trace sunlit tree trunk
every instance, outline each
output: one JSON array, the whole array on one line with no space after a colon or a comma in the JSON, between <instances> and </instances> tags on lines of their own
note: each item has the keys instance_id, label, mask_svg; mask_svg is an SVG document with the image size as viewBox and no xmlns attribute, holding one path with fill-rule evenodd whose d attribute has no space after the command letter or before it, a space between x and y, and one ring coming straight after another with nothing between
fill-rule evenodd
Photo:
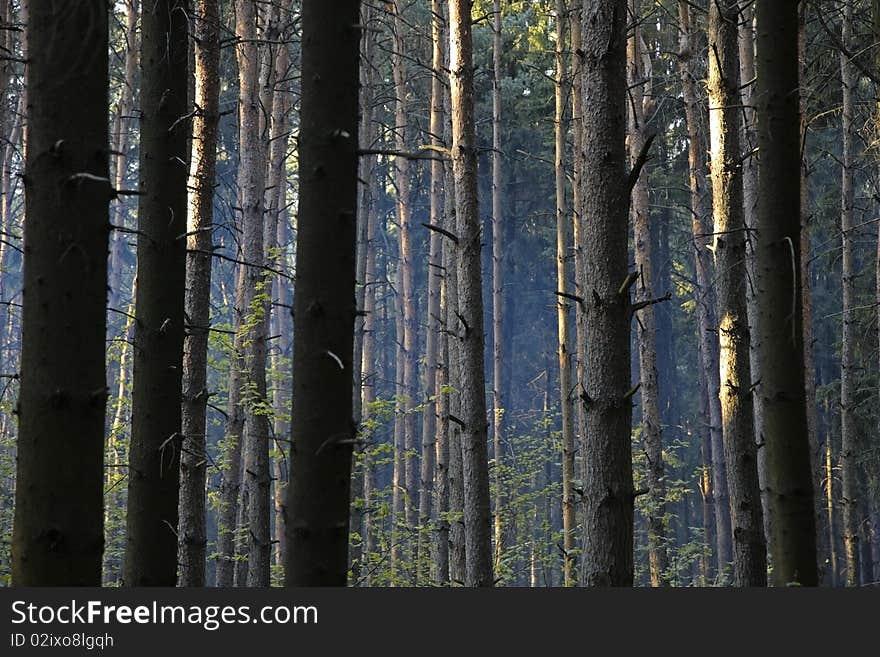
<instances>
[{"instance_id":1,"label":"sunlit tree trunk","mask_svg":"<svg viewBox=\"0 0 880 657\"><path fill-rule=\"evenodd\" d=\"M746 234L744 221L741 141L740 77L737 36L738 0L719 0L709 5L709 74L710 160L713 206L713 249L717 282L720 389L724 451L728 474L733 543L734 584L738 586L765 586L767 566L757 462L757 448L754 437L747 306Z\"/></svg>"},{"instance_id":2,"label":"sunlit tree trunk","mask_svg":"<svg viewBox=\"0 0 880 657\"><path fill-rule=\"evenodd\" d=\"M14 586L100 586L103 530L102 526L103 440L107 393L104 355L110 183L108 157L108 4L92 0L64 8L54 3L34 3L25 29L30 49L26 73L29 98L27 130L24 293L14 529L12 540L12 582Z\"/></svg>"},{"instance_id":3,"label":"sunlit tree trunk","mask_svg":"<svg viewBox=\"0 0 880 657\"><path fill-rule=\"evenodd\" d=\"M640 281L635 284L635 303L645 306L636 313L640 375L640 393L642 429L641 440L646 459L646 482L649 490L647 504L648 551L651 586L664 586L667 582L668 558L666 548L666 500L657 368L657 336L655 319L653 274L654 260L651 231L647 172L642 172L632 188L631 209L635 262ZM646 107L650 112L653 102L650 93L650 62L642 37L641 28L637 26L627 42L628 75L627 82L632 100L628 103L629 127L628 141L630 166L637 166L638 158L648 143L649 133L646 116ZM629 0L630 14L638 20L641 15L641 1Z\"/></svg>"},{"instance_id":4,"label":"sunlit tree trunk","mask_svg":"<svg viewBox=\"0 0 880 657\"><path fill-rule=\"evenodd\" d=\"M123 581L129 586L173 586L177 579L177 538L182 399L181 379L183 354L186 241L180 237L186 233L188 161L188 26L189 16L187 0L157 0L142 10L140 128L140 190L138 214L138 272L132 404L132 425L127 512L127 540Z\"/></svg>"},{"instance_id":5,"label":"sunlit tree trunk","mask_svg":"<svg viewBox=\"0 0 880 657\"><path fill-rule=\"evenodd\" d=\"M575 465L575 448L573 387L571 367L572 359L570 325L571 293L569 283L567 261L569 257L569 217L566 193L565 150L566 133L565 108L568 84L565 59L567 3L563 0L556 0L556 44L555 131L556 253L558 299L557 304L558 357L561 409L562 451L563 578L565 586L571 586L575 583L574 560L575 507L576 503L574 491Z\"/></svg>"},{"instance_id":6,"label":"sunlit tree trunk","mask_svg":"<svg viewBox=\"0 0 880 657\"><path fill-rule=\"evenodd\" d=\"M718 342L713 330L715 325L714 298L708 236L706 192L702 181L704 177L700 130L701 115L691 60L696 56L695 30L692 24L691 8L687 0L679 0L679 11L681 30L681 40L679 54L679 70L681 76L689 145L688 149L691 226L693 239L696 280L698 290L696 303L700 361L708 390L709 432L711 442L712 470L711 482L716 524L715 533L716 541L715 545L719 579L724 583L732 556L732 546L726 465L724 458L720 396Z\"/></svg>"},{"instance_id":7,"label":"sunlit tree trunk","mask_svg":"<svg viewBox=\"0 0 880 657\"><path fill-rule=\"evenodd\" d=\"M804 379L802 308L800 268L801 255L800 224L800 142L798 52L798 4L796 0L780 0L772 3L757 2L756 100L758 111L758 142L760 157L758 207L758 284L761 316L762 388L765 399L765 430L772 525L771 546L774 584L780 586L793 582L814 586L817 582L815 523Z\"/></svg>"},{"instance_id":8,"label":"sunlit tree trunk","mask_svg":"<svg viewBox=\"0 0 880 657\"><path fill-rule=\"evenodd\" d=\"M343 586L346 582L352 447L356 431L352 416L352 367L354 316L357 182L359 30L353 29L359 20L359 1L340 0L331 4L320 0L304 0L302 7L302 39L313 47L303 48L299 151L300 171L296 282L295 286L291 482L288 490L287 517L288 552L285 583L289 586Z\"/></svg>"},{"instance_id":9,"label":"sunlit tree trunk","mask_svg":"<svg viewBox=\"0 0 880 657\"><path fill-rule=\"evenodd\" d=\"M194 17L196 28L195 52L196 104L202 110L194 116L191 173L194 189L191 195L188 228L187 280L185 305L189 328L184 347L182 430L184 437L184 449L181 460L180 526L178 530L180 545L179 582L181 586L205 586L206 532L206 416L208 396L207 381L207 360L210 308L214 185L215 181L217 130L219 118L219 8L217 0L197 0Z\"/></svg>"},{"instance_id":10,"label":"sunlit tree trunk","mask_svg":"<svg viewBox=\"0 0 880 657\"><path fill-rule=\"evenodd\" d=\"M627 0L584 0L581 65L583 142L577 156L582 158L580 213L584 232L579 236L585 254L580 283L584 296L584 331L577 349L584 364L583 393L585 453L584 508L584 544L580 582L587 586L631 586L633 582L633 488L631 442L630 325L631 316L630 287L636 281L627 266L629 192L626 171L626 48Z\"/></svg>"},{"instance_id":11,"label":"sunlit tree trunk","mask_svg":"<svg viewBox=\"0 0 880 657\"><path fill-rule=\"evenodd\" d=\"M455 201L457 222L458 254L457 260L459 284L458 314L460 403L459 418L462 424L460 432L464 496L464 519L466 562L465 585L470 586L493 586L493 580L487 449L487 428L485 395L484 346L480 229L477 194L477 148L474 118L474 80L472 56L471 5L470 0L449 0L450 41L450 72L452 135L452 158L455 183Z\"/></svg>"}]
</instances>

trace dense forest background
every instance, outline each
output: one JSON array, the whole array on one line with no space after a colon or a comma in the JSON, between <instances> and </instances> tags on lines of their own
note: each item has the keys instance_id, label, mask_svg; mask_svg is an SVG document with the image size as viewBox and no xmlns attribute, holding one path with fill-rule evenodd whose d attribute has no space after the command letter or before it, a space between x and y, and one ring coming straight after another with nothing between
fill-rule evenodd
<instances>
[{"instance_id":1,"label":"dense forest background","mask_svg":"<svg viewBox=\"0 0 880 657\"><path fill-rule=\"evenodd\" d=\"M731 507L743 498L728 485L722 431L726 328L719 329L719 303L741 300L751 328L751 381L732 381L750 391L748 426L761 492L761 536L773 536L768 504L754 247L758 161L755 122L755 1L725 2L714 19L707 0L629 0L626 17L627 163L632 170L628 259L634 305L629 352L634 528L634 585L707 586L733 584L738 523L731 526ZM187 296L187 346L195 335L206 341L204 381L190 381L184 360L183 435L203 434L204 441L181 445L180 525L167 528L179 546L179 583L189 585L281 585L287 545L284 522L290 464L293 283L297 268L301 58L306 47L298 0L197 0L187 13L188 100L181 120L192 125L187 290L194 289L197 259L210 304L195 318ZM581 4L562 0L475 0L470 6L480 233L492 573L495 585L544 587L583 584L580 573L585 463L581 343L576 307L591 302L580 267L604 246L578 234L579 180L594 173L578 165L581 46ZM452 435L465 425L456 398L461 377L454 341L470 328L454 308L471 283L448 275L455 229L452 191L448 8L436 0L361 2L359 163L354 412L359 428L353 456L348 582L351 586L464 585L463 464ZM880 579L880 287L878 106L880 9L867 0L802 0L799 5L802 165L783 174L802 181L800 266L807 417L820 584L875 585ZM141 87L141 7L138 0L116 0L109 11L109 104L111 204L106 335L107 398L104 447L102 584L124 583L129 473L138 274ZM11 583L21 345L28 89L27 1L0 0L0 472L0 582ZM736 166L741 175L742 255L721 261L710 171L722 104L736 115ZM206 187L196 173L206 122L215 142L216 170ZM193 218L207 192L211 220L193 229ZM737 80L732 92L719 63L734 56ZM266 551L268 581L254 574L257 551ZM204 469L205 490L187 483L188 472ZM213 110L202 102L212 82L217 87ZM260 432L269 438L253 445L242 436ZM253 520L265 508L266 534ZM738 272L742 297L728 290Z\"/></svg>"}]
</instances>

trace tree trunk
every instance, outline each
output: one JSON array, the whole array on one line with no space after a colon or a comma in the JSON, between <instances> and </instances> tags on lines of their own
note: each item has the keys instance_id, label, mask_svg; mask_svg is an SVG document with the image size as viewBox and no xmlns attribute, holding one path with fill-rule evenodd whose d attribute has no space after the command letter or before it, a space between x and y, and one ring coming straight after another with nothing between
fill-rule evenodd
<instances>
[{"instance_id":1,"label":"tree trunk","mask_svg":"<svg viewBox=\"0 0 880 657\"><path fill-rule=\"evenodd\" d=\"M124 581L127 586L173 586L177 579L177 539L179 480L179 458L182 446L181 419L186 243L181 237L186 231L188 160L188 3L184 0L158 0L142 12L140 159L141 192L138 211L138 292L136 304L135 356L133 373L132 418Z\"/></svg>"},{"instance_id":2,"label":"tree trunk","mask_svg":"<svg viewBox=\"0 0 880 657\"><path fill-rule=\"evenodd\" d=\"M584 367L582 400L585 420L584 542L581 583L587 586L633 586L633 490L631 444L630 323L632 312L629 294L634 279L627 267L629 189L627 184L625 139L626 117L626 46L627 0L584 0L581 74L583 101L580 114L584 137L578 157L582 158L582 171L591 173L580 180L581 196L582 248L586 249L580 289L585 293L583 331L578 348Z\"/></svg>"},{"instance_id":3,"label":"tree trunk","mask_svg":"<svg viewBox=\"0 0 880 657\"><path fill-rule=\"evenodd\" d=\"M859 329L853 308L856 304L856 260L853 222L854 208L853 114L854 110L853 95L857 80L848 56L841 51L840 60L842 91L842 163L841 186L842 284L842 323L840 400L841 410L841 466L844 552L846 571L845 586L858 586L860 578L859 515L860 493L857 480L857 442L856 397L858 366L856 352ZM842 44L847 47L851 44L853 9L851 0L845 0L842 32Z\"/></svg>"},{"instance_id":4,"label":"tree trunk","mask_svg":"<svg viewBox=\"0 0 880 657\"><path fill-rule=\"evenodd\" d=\"M187 277L185 306L190 325L184 344L182 430L184 437L184 447L181 460L180 524L178 534L180 545L179 585L189 587L205 585L206 533L206 416L208 396L207 381L207 359L210 316L210 296L212 256L213 207L216 161L217 128L219 120L219 38L220 30L218 0L197 0L194 19L196 26L195 53L195 104L202 110L194 116L193 128L191 176L195 187L191 196L188 229Z\"/></svg>"},{"instance_id":5,"label":"tree trunk","mask_svg":"<svg viewBox=\"0 0 880 657\"><path fill-rule=\"evenodd\" d=\"M569 220L566 192L565 153L566 146L565 99L569 82L566 78L565 51L565 24L567 9L565 0L556 0L556 34L555 135L556 246L557 284L557 311L558 357L561 408L562 456L563 581L565 586L573 586L576 580L574 569L575 509L576 501L574 492L575 462L574 407L573 399L571 361L570 310L571 304L567 262L569 255L568 229L567 224Z\"/></svg>"},{"instance_id":6,"label":"tree trunk","mask_svg":"<svg viewBox=\"0 0 880 657\"><path fill-rule=\"evenodd\" d=\"M716 325L715 319L711 264L709 260L705 197L703 185L702 155L700 131L700 107L697 97L695 80L691 68L691 62L696 53L695 37L688 1L679 0L679 13L682 29L679 57L679 70L681 75L689 146L688 151L691 225L693 238L696 281L698 290L696 303L700 360L708 388L709 434L711 442L712 470L711 482L714 505L717 569L719 583L725 583L732 555L731 533L727 477L723 446L719 370L719 345L713 329Z\"/></svg>"},{"instance_id":7,"label":"tree trunk","mask_svg":"<svg viewBox=\"0 0 880 657\"><path fill-rule=\"evenodd\" d=\"M641 439L646 459L646 482L649 490L647 504L648 553L651 585L655 587L667 585L668 560L666 546L666 498L658 385L657 358L657 336L655 319L653 273L654 262L651 233L647 171L642 171L632 189L631 210L635 263L641 282L636 284L636 304L646 304L636 315L640 377L640 392L642 428ZM646 116L651 110L653 100L646 86L651 77L650 62L642 39L641 28L637 26L627 44L628 72L628 85L632 100L628 105L630 109L629 152L630 166L637 166L638 157L648 145L649 133ZM629 0L631 13L638 21L641 9L639 0Z\"/></svg>"},{"instance_id":8,"label":"tree trunk","mask_svg":"<svg viewBox=\"0 0 880 657\"><path fill-rule=\"evenodd\" d=\"M330 4L319 0L303 0L302 92L299 145L300 175L296 281L294 299L294 339L291 483L288 489L287 520L288 553L285 583L289 586L342 586L346 583L352 446L356 432L352 416L352 371L356 236L359 31L354 29L359 20L359 1L343 0Z\"/></svg>"},{"instance_id":9,"label":"tree trunk","mask_svg":"<svg viewBox=\"0 0 880 657\"><path fill-rule=\"evenodd\" d=\"M754 437L749 346L750 338L747 309L746 228L744 221L740 134L740 75L737 38L738 0L718 0L709 6L709 109L711 144L710 153L713 200L713 249L717 277L720 356L719 365L724 452L728 473L733 542L734 585L739 586L766 586L766 552L758 476L757 449Z\"/></svg>"},{"instance_id":10,"label":"tree trunk","mask_svg":"<svg viewBox=\"0 0 880 657\"><path fill-rule=\"evenodd\" d=\"M758 30L756 65L757 71L758 143L761 161L758 199L759 245L758 251L762 357L762 388L765 400L765 430L772 523L771 546L774 584L780 586L795 582L804 585L817 585L815 522L804 379L802 306L800 270L800 177L792 173L800 168L799 82L798 67L798 3L794 0L756 4Z\"/></svg>"},{"instance_id":11,"label":"tree trunk","mask_svg":"<svg viewBox=\"0 0 880 657\"><path fill-rule=\"evenodd\" d=\"M457 264L459 289L457 334L459 338L461 443L464 492L464 518L467 586L493 586L493 580L487 449L487 433L484 362L484 343L479 211L477 196L477 148L474 118L474 100L471 21L471 3L467 0L449 0L450 39L450 73L452 132L452 158L455 183L455 201L457 222L458 250Z\"/></svg>"},{"instance_id":12,"label":"tree trunk","mask_svg":"<svg viewBox=\"0 0 880 657\"><path fill-rule=\"evenodd\" d=\"M100 586L103 539L102 517L103 441L107 393L105 367L106 283L108 247L108 201L110 197L108 126L108 4L92 0L63 8L53 3L34 3L25 29L30 49L26 74L29 94L25 195L24 292L15 511L12 550L12 581L14 586Z\"/></svg>"}]
</instances>

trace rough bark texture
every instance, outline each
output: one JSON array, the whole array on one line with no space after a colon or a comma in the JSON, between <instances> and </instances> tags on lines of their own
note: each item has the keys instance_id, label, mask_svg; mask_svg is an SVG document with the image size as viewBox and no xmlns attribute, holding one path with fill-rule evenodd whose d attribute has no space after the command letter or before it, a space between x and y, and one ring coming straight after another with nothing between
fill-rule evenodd
<instances>
[{"instance_id":1,"label":"rough bark texture","mask_svg":"<svg viewBox=\"0 0 880 657\"><path fill-rule=\"evenodd\" d=\"M288 556L285 581L288 586L344 585L346 581L352 446L356 431L352 416L352 366L354 315L357 181L358 111L359 1L343 0L331 4L317 0L303 1L302 91L299 148L300 173L297 266L294 300L294 376L292 426L292 468L287 507Z\"/></svg>"},{"instance_id":2,"label":"rough bark texture","mask_svg":"<svg viewBox=\"0 0 880 657\"><path fill-rule=\"evenodd\" d=\"M853 114L854 110L853 95L857 79L847 54L840 53L842 96L841 219L842 253L842 329L840 399L841 411L841 465L845 582L847 586L858 586L860 577L859 524L859 493L857 477L857 461L856 378L859 367L856 356L856 348L859 330L858 321L853 309L856 304L856 260L854 227L854 174L853 147L854 133ZM853 10L851 0L844 4L844 16L841 42L848 47L851 42Z\"/></svg>"},{"instance_id":3,"label":"rough bark texture","mask_svg":"<svg viewBox=\"0 0 880 657\"><path fill-rule=\"evenodd\" d=\"M197 0L195 8L195 104L202 110L194 116L191 177L194 189L191 194L187 233L187 276L185 306L189 324L184 346L182 427L184 446L181 459L180 525L178 530L180 563L179 582L180 586L205 586L206 530L206 414L208 397L207 382L207 357L210 316L210 290L212 255L213 206L216 163L217 126L219 119L219 9L217 0Z\"/></svg>"},{"instance_id":4,"label":"rough bark texture","mask_svg":"<svg viewBox=\"0 0 880 657\"><path fill-rule=\"evenodd\" d=\"M485 390L482 285L480 247L480 225L477 195L477 156L475 135L471 20L471 2L467 0L450 0L449 9L450 33L450 72L453 170L454 174L458 245L457 261L459 285L458 313L460 405L462 465L464 494L464 521L466 562L465 585L470 586L493 586L493 580L487 448L487 430Z\"/></svg>"},{"instance_id":5,"label":"rough bark texture","mask_svg":"<svg viewBox=\"0 0 880 657\"><path fill-rule=\"evenodd\" d=\"M771 546L774 584L782 586L792 582L814 586L817 582L815 525L804 379L802 307L800 268L800 176L796 175L800 165L800 149L797 0L781 0L773 3L761 2L756 5L757 29L757 72L758 142L760 154L758 213L758 255L762 358L762 386L765 403L765 433L772 526Z\"/></svg>"},{"instance_id":6,"label":"rough bark texture","mask_svg":"<svg viewBox=\"0 0 880 657\"><path fill-rule=\"evenodd\" d=\"M718 0L709 6L709 69L710 163L713 199L713 241L717 286L720 389L725 460L727 465L733 540L733 583L738 586L766 586L766 546L764 538L757 463L757 447L754 439L749 344L750 338L747 309L746 231L744 222L740 135L740 76L737 37L738 0Z\"/></svg>"},{"instance_id":7,"label":"rough bark texture","mask_svg":"<svg viewBox=\"0 0 880 657\"><path fill-rule=\"evenodd\" d=\"M696 53L695 37L689 5L685 0L679 0L679 13L682 30L679 57L679 68L681 76L689 145L688 151L691 224L694 248L694 258L697 289L697 315L700 361L708 391L708 429L711 445L711 492L714 500L715 542L719 581L724 583L732 557L731 532L726 467L723 448L719 372L718 341L713 329L716 325L712 284L712 272L708 249L709 241L706 217L707 212L703 182L704 177L700 110L694 75L691 69L691 61Z\"/></svg>"},{"instance_id":8,"label":"rough bark texture","mask_svg":"<svg viewBox=\"0 0 880 657\"><path fill-rule=\"evenodd\" d=\"M626 117L626 44L627 0L584 0L581 61L583 143L577 157L582 157L581 204L579 209L584 230L581 245L586 250L580 283L584 296L584 332L578 346L584 369L581 398L584 414L585 463L584 500L584 543L580 582L586 586L631 586L633 582L633 491L631 440L632 405L630 387L630 287L634 280L627 269L628 203L625 139Z\"/></svg>"},{"instance_id":9,"label":"rough bark texture","mask_svg":"<svg viewBox=\"0 0 880 657\"><path fill-rule=\"evenodd\" d=\"M141 184L138 213L138 293L136 302L135 353L133 374L132 419L124 581L127 586L174 586L177 578L177 533L180 453L182 446L181 423L181 379L184 333L184 301L186 254L186 234L188 158L188 31L189 9L187 0L157 0L142 11L140 158Z\"/></svg>"},{"instance_id":10,"label":"rough bark texture","mask_svg":"<svg viewBox=\"0 0 880 657\"><path fill-rule=\"evenodd\" d=\"M648 553L651 585L655 587L666 585L668 562L666 547L666 500L657 368L657 334L655 317L653 272L654 260L651 232L647 171L642 171L633 187L631 201L635 263L640 280L635 284L635 298L637 303L646 304L636 315L638 351L640 374L641 440L646 460L646 483L649 490L647 504ZM640 27L636 27L627 43L628 74L627 79L631 101L627 104L629 108L629 136L628 141L630 166L636 166L639 157L648 144L649 132L646 116L651 110L653 104L648 83L651 76L650 61L643 41ZM631 16L639 18L641 9L640 0L629 0Z\"/></svg>"},{"instance_id":11,"label":"rough bark texture","mask_svg":"<svg viewBox=\"0 0 880 657\"><path fill-rule=\"evenodd\" d=\"M26 27L30 50L27 71L29 100L25 195L24 293L15 512L12 551L12 581L14 586L100 586L103 539L102 492L103 475L103 438L107 392L104 364L108 241L108 203L110 199L108 125L108 5L101 0L91 0L63 7L56 3L34 3Z\"/></svg>"},{"instance_id":12,"label":"rough bark texture","mask_svg":"<svg viewBox=\"0 0 880 657\"><path fill-rule=\"evenodd\" d=\"M572 303L568 295L572 294L568 278L569 238L565 164L566 139L565 104L569 82L566 75L565 52L565 25L567 8L565 0L556 0L556 29L555 146L556 239L557 290L559 294L557 300L558 361L560 389L562 434L562 472L563 578L565 586L572 586L576 580L573 550L575 543L575 509L576 501L574 492L575 460L574 405L572 383L572 350L570 324L570 311Z\"/></svg>"}]
</instances>

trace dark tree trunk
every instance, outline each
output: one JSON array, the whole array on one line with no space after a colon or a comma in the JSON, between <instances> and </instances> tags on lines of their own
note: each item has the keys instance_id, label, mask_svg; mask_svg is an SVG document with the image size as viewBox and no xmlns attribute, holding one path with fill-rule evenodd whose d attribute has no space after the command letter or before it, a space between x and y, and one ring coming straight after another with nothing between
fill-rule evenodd
<instances>
[{"instance_id":1,"label":"dark tree trunk","mask_svg":"<svg viewBox=\"0 0 880 657\"><path fill-rule=\"evenodd\" d=\"M108 4L102 0L86 0L70 5L36 2L25 27L30 49L27 71L29 105L25 188L26 206L21 371L12 575L13 586L100 586L103 542L103 438L107 393L104 357L110 186L108 128Z\"/></svg>"},{"instance_id":2,"label":"dark tree trunk","mask_svg":"<svg viewBox=\"0 0 880 657\"><path fill-rule=\"evenodd\" d=\"M181 380L184 331L184 302L186 251L186 228L188 161L188 2L184 0L158 0L147 5L142 13L140 159L141 190L138 213L138 271L132 405L132 420L124 581L127 586L173 586L177 578L177 541L179 477L179 459L182 446L181 423Z\"/></svg>"}]
</instances>

